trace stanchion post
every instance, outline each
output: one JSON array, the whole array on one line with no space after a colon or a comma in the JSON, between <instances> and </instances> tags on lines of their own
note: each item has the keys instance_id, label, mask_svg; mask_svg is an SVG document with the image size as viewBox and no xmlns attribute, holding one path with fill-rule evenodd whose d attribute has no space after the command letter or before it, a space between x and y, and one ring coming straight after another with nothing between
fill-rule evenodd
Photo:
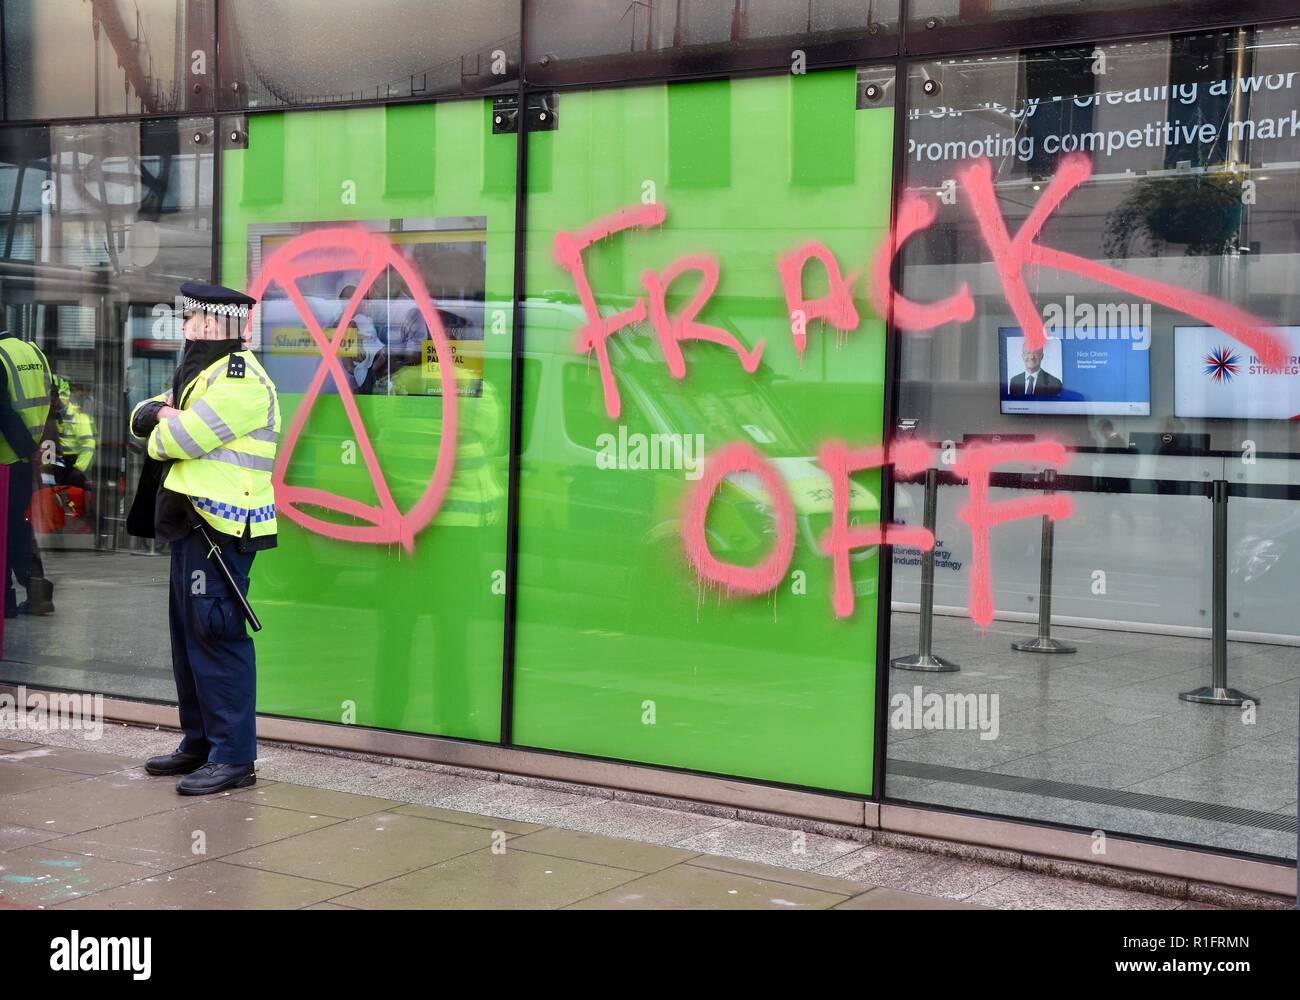
<instances>
[{"instance_id":1,"label":"stanchion post","mask_svg":"<svg viewBox=\"0 0 1300 1000\"><path fill-rule=\"evenodd\" d=\"M1227 673L1227 582L1228 484L1227 480L1215 480L1212 484L1212 676L1210 685L1181 693L1179 698L1188 702L1228 706L1240 706L1248 701L1257 704L1260 700L1228 686Z\"/></svg>"},{"instance_id":2,"label":"stanchion post","mask_svg":"<svg viewBox=\"0 0 1300 1000\"><path fill-rule=\"evenodd\" d=\"M1073 643L1051 638L1051 615L1054 548L1054 521L1047 515L1042 516L1040 560L1039 611L1037 634L1035 638L1011 643L1011 648L1016 651L1059 654L1074 653L1078 649ZM1045 469L1041 476L1045 494L1050 494L1055 480L1055 470Z\"/></svg>"},{"instance_id":3,"label":"stanchion post","mask_svg":"<svg viewBox=\"0 0 1300 1000\"><path fill-rule=\"evenodd\" d=\"M934 549L922 553L918 652L913 655L896 658L891 663L896 669L930 672L954 672L960 669L958 665L932 653L933 614L934 596ZM926 470L923 521L923 525L934 535L936 529L937 517L938 469L930 468Z\"/></svg>"}]
</instances>

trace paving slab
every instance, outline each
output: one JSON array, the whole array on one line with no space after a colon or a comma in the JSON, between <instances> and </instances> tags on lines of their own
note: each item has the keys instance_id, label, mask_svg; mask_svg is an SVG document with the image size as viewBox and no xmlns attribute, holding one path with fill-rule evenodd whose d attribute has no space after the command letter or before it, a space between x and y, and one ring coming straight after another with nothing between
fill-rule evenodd
<instances>
[{"instance_id":1,"label":"paving slab","mask_svg":"<svg viewBox=\"0 0 1300 1000\"><path fill-rule=\"evenodd\" d=\"M643 843L638 841L601 836L581 831L574 831L551 828L511 840L508 850L523 850L555 857L560 857L645 873L659 871L695 857L699 852Z\"/></svg>"},{"instance_id":2,"label":"paving slab","mask_svg":"<svg viewBox=\"0 0 1300 1000\"><path fill-rule=\"evenodd\" d=\"M240 852L225 859L230 863L267 871L321 880L358 888L395 877L423 867L492 846L494 831L396 813L374 813Z\"/></svg>"},{"instance_id":3,"label":"paving slab","mask_svg":"<svg viewBox=\"0 0 1300 1000\"><path fill-rule=\"evenodd\" d=\"M36 908L46 907L73 900L150 875L149 869L103 858L89 857L61 850L57 840L0 853L0 903L13 904Z\"/></svg>"},{"instance_id":4,"label":"paving slab","mask_svg":"<svg viewBox=\"0 0 1300 1000\"><path fill-rule=\"evenodd\" d=\"M63 850L146 866L150 869L168 871L269 844L339 822L337 818L311 815L300 811L267 807L242 797L234 796L199 802L191 807L161 812L61 838L57 845Z\"/></svg>"},{"instance_id":5,"label":"paving slab","mask_svg":"<svg viewBox=\"0 0 1300 1000\"><path fill-rule=\"evenodd\" d=\"M400 801L281 782L264 785L260 782L254 786L236 791L233 797L245 799L260 805L271 806L321 816L350 819L381 811L390 811L404 804Z\"/></svg>"},{"instance_id":6,"label":"paving slab","mask_svg":"<svg viewBox=\"0 0 1300 1000\"><path fill-rule=\"evenodd\" d=\"M573 904L572 909L622 909L626 910L699 909L720 910L743 909L796 910L829 909L851 897L775 881L690 865L680 865L640 878Z\"/></svg>"},{"instance_id":7,"label":"paving slab","mask_svg":"<svg viewBox=\"0 0 1300 1000\"><path fill-rule=\"evenodd\" d=\"M336 898L340 904L361 908L394 909L558 909L643 876L634 871L524 851L507 850L498 854L487 848Z\"/></svg>"},{"instance_id":8,"label":"paving slab","mask_svg":"<svg viewBox=\"0 0 1300 1000\"><path fill-rule=\"evenodd\" d=\"M257 870L214 860L166 873L154 873L131 883L58 905L57 909L159 910L165 909L294 909L327 899L346 891L346 887L304 878Z\"/></svg>"}]
</instances>

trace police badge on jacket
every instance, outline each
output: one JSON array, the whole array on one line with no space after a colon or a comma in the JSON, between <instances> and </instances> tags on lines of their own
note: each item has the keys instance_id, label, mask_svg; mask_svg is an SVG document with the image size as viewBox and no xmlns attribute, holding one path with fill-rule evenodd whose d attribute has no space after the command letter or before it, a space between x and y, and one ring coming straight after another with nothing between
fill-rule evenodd
<instances>
[{"instance_id":1,"label":"police badge on jacket","mask_svg":"<svg viewBox=\"0 0 1300 1000\"><path fill-rule=\"evenodd\" d=\"M180 794L208 794L255 783L255 650L240 609L256 552L275 546L277 526L271 477L280 429L280 410L275 386L244 340L252 298L231 289L188 282L183 286L185 346L170 390L140 403L131 414L131 434L146 442L146 463L128 521L128 531L171 543L170 632L183 740L175 753L149 759L145 769L153 775L186 775L176 784ZM230 581L213 566L225 565Z\"/></svg>"}]
</instances>

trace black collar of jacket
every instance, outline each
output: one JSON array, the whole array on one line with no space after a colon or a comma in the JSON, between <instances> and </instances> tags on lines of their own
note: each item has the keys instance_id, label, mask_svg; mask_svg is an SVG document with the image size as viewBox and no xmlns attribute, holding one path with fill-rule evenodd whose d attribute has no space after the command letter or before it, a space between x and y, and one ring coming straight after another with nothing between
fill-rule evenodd
<instances>
[{"instance_id":1,"label":"black collar of jacket","mask_svg":"<svg viewBox=\"0 0 1300 1000\"><path fill-rule=\"evenodd\" d=\"M173 402L178 409L183 407L182 395L187 386L206 368L223 358L242 349L242 341L238 338L215 341L187 341L177 371L173 386Z\"/></svg>"}]
</instances>

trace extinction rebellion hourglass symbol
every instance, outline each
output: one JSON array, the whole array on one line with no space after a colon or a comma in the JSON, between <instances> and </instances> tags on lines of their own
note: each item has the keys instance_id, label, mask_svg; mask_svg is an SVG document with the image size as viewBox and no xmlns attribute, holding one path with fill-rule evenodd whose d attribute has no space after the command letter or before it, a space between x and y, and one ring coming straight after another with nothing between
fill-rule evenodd
<instances>
[{"instance_id":1,"label":"extinction rebellion hourglass symbol","mask_svg":"<svg viewBox=\"0 0 1300 1000\"><path fill-rule=\"evenodd\" d=\"M409 554L414 549L414 539L437 515L451 480L457 444L457 386L451 348L439 315L420 274L384 234L347 227L312 230L293 239L271 254L248 294L259 300L273 283L286 292L320 352L321 360L290 423L272 475L278 511L308 531L337 540L374 544L400 544ZM428 485L410 510L402 513L393 498L360 415L349 380L338 358L338 351L360 305L372 286L390 267L399 274L412 294L434 343L442 392L442 428L434 468ZM378 502L376 507L320 489L286 483L285 476L299 438L317 400L327 375L333 380L364 459ZM339 271L363 272L331 338L327 337L296 283L302 278ZM349 525L321 519L302 510L305 505L348 515L366 523Z\"/></svg>"}]
</instances>

